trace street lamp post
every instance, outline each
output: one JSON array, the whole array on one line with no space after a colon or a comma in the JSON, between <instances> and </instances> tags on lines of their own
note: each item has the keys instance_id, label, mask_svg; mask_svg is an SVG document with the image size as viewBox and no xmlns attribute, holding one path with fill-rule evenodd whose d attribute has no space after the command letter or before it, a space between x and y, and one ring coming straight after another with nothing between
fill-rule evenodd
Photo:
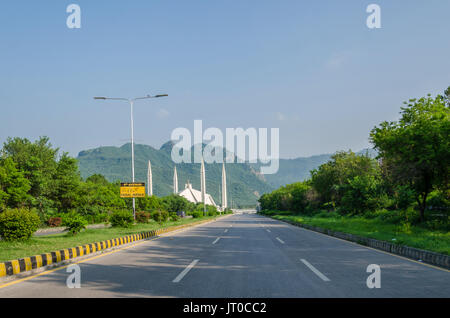
<instances>
[{"instance_id":1,"label":"street lamp post","mask_svg":"<svg viewBox=\"0 0 450 318\"><path fill-rule=\"evenodd\" d=\"M125 101L129 102L130 106L131 116L131 136L132 168L132 180L133 184L135 181L135 177L134 156L134 132L133 111L134 101L139 100L154 98L157 98L169 96L166 94L161 94L159 95L152 96L148 95L144 97L139 97L130 99L126 98L120 98L98 97L94 97L95 100L114 100ZM132 200L133 210L133 216L134 220L136 218L135 211L135 199L133 196Z\"/></svg>"}]
</instances>

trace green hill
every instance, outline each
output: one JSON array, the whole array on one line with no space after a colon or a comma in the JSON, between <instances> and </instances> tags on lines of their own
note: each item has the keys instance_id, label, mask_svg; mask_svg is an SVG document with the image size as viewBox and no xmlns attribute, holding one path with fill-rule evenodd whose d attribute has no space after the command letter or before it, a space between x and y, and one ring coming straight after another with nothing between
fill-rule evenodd
<instances>
[{"instance_id":1,"label":"green hill","mask_svg":"<svg viewBox=\"0 0 450 318\"><path fill-rule=\"evenodd\" d=\"M93 174L102 174L111 182L116 181L131 182L131 143L119 147L102 147L90 150L81 151L78 156L79 166L82 178L86 178ZM171 141L162 146L159 150L147 145L135 144L135 182L147 182L147 170L148 160L151 160L152 168L154 193L159 196L170 195L173 191L173 172L174 164L170 156L172 147ZM241 206L255 206L260 195L273 190L254 170L250 165L243 163L226 164L228 193L228 206L232 201L234 207ZM221 204L221 180L222 164L205 164L206 176L206 189L213 197L217 204ZM183 164L177 164L179 190L184 189L185 183L189 180L195 189L200 189L200 164Z\"/></svg>"},{"instance_id":2,"label":"green hill","mask_svg":"<svg viewBox=\"0 0 450 318\"><path fill-rule=\"evenodd\" d=\"M329 161L332 155L330 154L324 154L308 157L301 157L293 159L280 159L278 172L275 174L263 176L267 182L271 187L275 188L296 182L305 180L310 177L310 171ZM376 152L372 149L364 149L356 153L359 154L367 154L372 157L376 157ZM251 165L255 170L259 171L259 164Z\"/></svg>"},{"instance_id":3,"label":"green hill","mask_svg":"<svg viewBox=\"0 0 450 318\"><path fill-rule=\"evenodd\" d=\"M226 164L229 206L232 200L234 207L255 206L260 195L284 185L304 180L310 177L310 171L316 168L330 159L331 153L303 158L289 159L281 159L278 173L271 175L259 175L259 164L234 163ZM84 179L95 173L104 175L111 182L116 181L131 182L131 143L119 147L103 147L79 152L78 158L81 175ZM145 145L135 144L135 176L136 182L147 182L147 169L148 159L152 164L154 194L160 196L170 195L173 191L173 170L174 164L171 158L172 142L167 142L158 149ZM221 164L205 164L207 190L213 197L217 204L221 204ZM184 189L185 183L189 180L195 189L200 189L200 164L189 164L183 163L177 165L179 185L179 190ZM368 152L372 157L377 154L369 148L358 152L359 154Z\"/></svg>"},{"instance_id":4,"label":"green hill","mask_svg":"<svg viewBox=\"0 0 450 318\"><path fill-rule=\"evenodd\" d=\"M330 159L331 155L325 154L305 158L285 159L280 159L279 168L278 172L276 174L268 175L264 176L268 184L274 188L278 188L282 186L296 182L305 180L310 177L310 171L316 168ZM257 168L255 165L255 169Z\"/></svg>"}]
</instances>

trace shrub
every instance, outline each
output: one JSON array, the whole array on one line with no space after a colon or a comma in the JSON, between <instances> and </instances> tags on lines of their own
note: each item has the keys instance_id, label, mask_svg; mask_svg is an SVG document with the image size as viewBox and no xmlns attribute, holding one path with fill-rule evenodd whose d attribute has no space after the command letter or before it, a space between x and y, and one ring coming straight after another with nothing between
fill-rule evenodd
<instances>
[{"instance_id":1,"label":"shrub","mask_svg":"<svg viewBox=\"0 0 450 318\"><path fill-rule=\"evenodd\" d=\"M82 231L81 230L85 229L88 223L86 219L84 219L81 215L75 214L70 214L72 215L67 215L64 219L64 225L66 226L66 230L72 235L75 235Z\"/></svg>"},{"instance_id":2,"label":"shrub","mask_svg":"<svg viewBox=\"0 0 450 318\"><path fill-rule=\"evenodd\" d=\"M110 217L110 222L113 227L119 227L128 228L132 226L134 222L133 215L130 211L126 210L120 210L113 212Z\"/></svg>"},{"instance_id":3,"label":"shrub","mask_svg":"<svg viewBox=\"0 0 450 318\"><path fill-rule=\"evenodd\" d=\"M450 191L448 190L447 189L447 193L439 191L435 191L431 192L427 200L427 205L429 210L438 212L438 213L446 211L448 211L450 206Z\"/></svg>"},{"instance_id":4,"label":"shrub","mask_svg":"<svg viewBox=\"0 0 450 318\"><path fill-rule=\"evenodd\" d=\"M142 211L143 212L137 212L136 215L136 221L139 223L148 223L150 218L150 213Z\"/></svg>"},{"instance_id":5,"label":"shrub","mask_svg":"<svg viewBox=\"0 0 450 318\"><path fill-rule=\"evenodd\" d=\"M39 216L33 211L27 209L22 208L16 209L6 210L0 214L0 235L5 241L24 240L28 240L38 228L41 222Z\"/></svg>"},{"instance_id":6,"label":"shrub","mask_svg":"<svg viewBox=\"0 0 450 318\"><path fill-rule=\"evenodd\" d=\"M207 205L207 215L210 216L216 216L217 213L218 215L218 211L216 207L211 205Z\"/></svg>"},{"instance_id":7,"label":"shrub","mask_svg":"<svg viewBox=\"0 0 450 318\"><path fill-rule=\"evenodd\" d=\"M397 186L394 193L393 198L394 196L394 200L393 200L395 208L400 209L405 209L412 205L415 201L415 191L407 186Z\"/></svg>"},{"instance_id":8,"label":"shrub","mask_svg":"<svg viewBox=\"0 0 450 318\"><path fill-rule=\"evenodd\" d=\"M171 195L161 198L162 206L165 210L172 212L184 211L187 210L187 209L189 205L189 201L183 197L180 196L175 194L171 194Z\"/></svg>"},{"instance_id":9,"label":"shrub","mask_svg":"<svg viewBox=\"0 0 450 318\"><path fill-rule=\"evenodd\" d=\"M169 218L169 214L167 211L161 210L156 210L158 211L154 211L151 216L152 216L152 219L159 223L161 223L166 222Z\"/></svg>"},{"instance_id":10,"label":"shrub","mask_svg":"<svg viewBox=\"0 0 450 318\"><path fill-rule=\"evenodd\" d=\"M314 215L314 217L321 218L338 218L341 216L336 212L332 212L321 210L321 211Z\"/></svg>"},{"instance_id":11,"label":"shrub","mask_svg":"<svg viewBox=\"0 0 450 318\"><path fill-rule=\"evenodd\" d=\"M155 222L160 223L162 222L162 217L160 211L161 210L157 210L151 213L151 217Z\"/></svg>"},{"instance_id":12,"label":"shrub","mask_svg":"<svg viewBox=\"0 0 450 318\"><path fill-rule=\"evenodd\" d=\"M108 223L109 221L109 214L106 212L102 213L101 213L94 215L93 219L93 223Z\"/></svg>"},{"instance_id":13,"label":"shrub","mask_svg":"<svg viewBox=\"0 0 450 318\"><path fill-rule=\"evenodd\" d=\"M403 216L401 212L402 211L394 210L390 211L385 209L380 209L375 211L375 215L376 214L378 219L385 222L389 223L398 224L405 220L404 214Z\"/></svg>"},{"instance_id":14,"label":"shrub","mask_svg":"<svg viewBox=\"0 0 450 318\"><path fill-rule=\"evenodd\" d=\"M174 222L179 220L181 218L176 214L178 213L173 212L171 214L170 212L170 217L171 221L175 221Z\"/></svg>"},{"instance_id":15,"label":"shrub","mask_svg":"<svg viewBox=\"0 0 450 318\"><path fill-rule=\"evenodd\" d=\"M61 226L62 222L62 218L60 217L51 217L47 222L47 224L51 227L57 227Z\"/></svg>"},{"instance_id":16,"label":"shrub","mask_svg":"<svg viewBox=\"0 0 450 318\"><path fill-rule=\"evenodd\" d=\"M201 218L203 216L203 212L195 211L191 213L193 218Z\"/></svg>"},{"instance_id":17,"label":"shrub","mask_svg":"<svg viewBox=\"0 0 450 318\"><path fill-rule=\"evenodd\" d=\"M436 219L426 221L423 225L422 223L421 227L434 231L440 231L444 233L446 233L450 232L450 223L447 221L443 221Z\"/></svg>"},{"instance_id":18,"label":"shrub","mask_svg":"<svg viewBox=\"0 0 450 318\"><path fill-rule=\"evenodd\" d=\"M347 180L349 183L340 187L343 193L343 196L341 202L342 211L349 212L346 214L363 214L368 211L383 208L382 204L385 200L380 199L381 180L376 176L372 175L359 175Z\"/></svg>"},{"instance_id":19,"label":"shrub","mask_svg":"<svg viewBox=\"0 0 450 318\"><path fill-rule=\"evenodd\" d=\"M163 222L165 222L169 220L169 216L170 216L168 211L162 210L161 213Z\"/></svg>"}]
</instances>

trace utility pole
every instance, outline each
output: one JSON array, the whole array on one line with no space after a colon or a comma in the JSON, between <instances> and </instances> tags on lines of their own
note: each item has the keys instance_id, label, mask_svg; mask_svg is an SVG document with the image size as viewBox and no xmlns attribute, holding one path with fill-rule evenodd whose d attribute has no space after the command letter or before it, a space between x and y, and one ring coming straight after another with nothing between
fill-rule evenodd
<instances>
[{"instance_id":1,"label":"utility pole","mask_svg":"<svg viewBox=\"0 0 450 318\"><path fill-rule=\"evenodd\" d=\"M130 104L131 116L131 147L132 167L132 181L134 184L135 180L135 175L134 154L134 129L133 114L133 110L134 102L138 100L148 99L153 98L157 98L169 96L166 94L160 94L162 95L158 95L152 96L148 95L144 97L139 97L130 99L128 98L120 98L98 97L94 97L95 100L109 100L126 101ZM136 219L136 215L135 203L135 199L133 196L132 200L133 210L133 215L134 219Z\"/></svg>"}]
</instances>

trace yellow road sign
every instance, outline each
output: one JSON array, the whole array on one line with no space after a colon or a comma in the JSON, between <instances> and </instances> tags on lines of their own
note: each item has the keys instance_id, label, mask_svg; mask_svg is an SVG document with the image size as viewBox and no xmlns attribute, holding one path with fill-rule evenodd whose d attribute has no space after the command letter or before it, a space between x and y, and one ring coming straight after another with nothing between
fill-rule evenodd
<instances>
[{"instance_id":1,"label":"yellow road sign","mask_svg":"<svg viewBox=\"0 0 450 318\"><path fill-rule=\"evenodd\" d=\"M145 197L145 183L121 183L120 192L120 197L125 198L141 197Z\"/></svg>"}]
</instances>

